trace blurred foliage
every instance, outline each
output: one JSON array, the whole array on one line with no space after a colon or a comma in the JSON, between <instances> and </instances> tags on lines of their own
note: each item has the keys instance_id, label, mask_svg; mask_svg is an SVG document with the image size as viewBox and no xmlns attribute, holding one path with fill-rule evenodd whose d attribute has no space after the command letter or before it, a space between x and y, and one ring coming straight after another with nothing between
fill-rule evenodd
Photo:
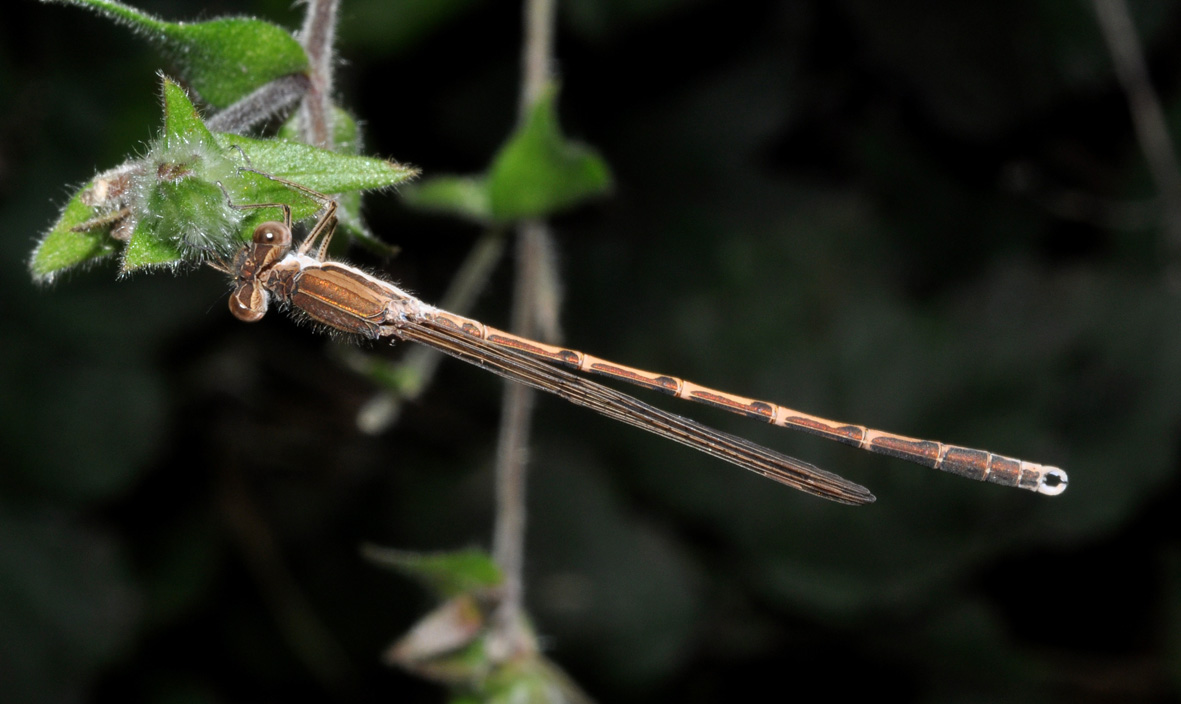
<instances>
[{"instance_id":1,"label":"blurred foliage","mask_svg":"<svg viewBox=\"0 0 1181 704\"><path fill-rule=\"evenodd\" d=\"M413 577L433 591L441 603L424 616L386 651L384 659L391 664L449 686L452 702L483 702L490 704L587 704L590 700L558 667L539 652L533 629L522 616L515 629L521 641L509 657L496 653L503 648L494 643L505 630L494 627L504 577L490 556L481 550L471 549L443 553L421 554L368 545L362 552L370 561Z\"/></svg>"},{"instance_id":2,"label":"blurred foliage","mask_svg":"<svg viewBox=\"0 0 1181 704\"><path fill-rule=\"evenodd\" d=\"M966 481L691 407L675 409L866 483L880 500L856 511L808 498L551 399L542 399L533 454L527 598L545 652L598 701L725 701L764 691L916 701L1172 701L1178 698L1177 428L1181 425L1181 339L1174 267L1154 219L1153 191L1088 3L960 2L591 0L564 5L558 44L562 127L611 163L614 196L559 218L569 343L602 356L833 417L1057 464L1071 473L1071 489L1055 500ZM439 689L382 664L377 655L430 608L416 588L356 556L363 541L437 551L488 540L498 382L453 364L387 437L370 438L352 423L372 389L325 355L324 341L278 317L244 327L223 313L224 283L213 273L116 281L109 266L75 274L49 289L28 282L27 250L73 192L98 170L120 162L158 126L157 55L119 29L69 8L22 3L8 9L0 35L0 338L4 419L0 426L0 698L4 701L441 701ZM388 155L435 175L483 170L515 125L520 9L514 3L342 1L339 101L363 122L366 153ZM439 297L474 231L370 197L365 219L404 253L386 270L429 300ZM1181 124L1177 1L1131 3L1171 125ZM285 28L299 25L299 9L277 0L242 3L143 0L143 10L172 19L251 13ZM495 326L507 318L507 271L489 290L478 314Z\"/></svg>"},{"instance_id":3,"label":"blurred foliage","mask_svg":"<svg viewBox=\"0 0 1181 704\"><path fill-rule=\"evenodd\" d=\"M438 213L444 213L481 223L510 223L527 218L541 218L558 214L608 192L611 185L610 168L592 148L563 138L556 110L557 88L551 85L538 99L523 122L498 151L485 175L471 177L442 176L429 178L406 189L405 200L411 206Z\"/></svg>"}]
</instances>

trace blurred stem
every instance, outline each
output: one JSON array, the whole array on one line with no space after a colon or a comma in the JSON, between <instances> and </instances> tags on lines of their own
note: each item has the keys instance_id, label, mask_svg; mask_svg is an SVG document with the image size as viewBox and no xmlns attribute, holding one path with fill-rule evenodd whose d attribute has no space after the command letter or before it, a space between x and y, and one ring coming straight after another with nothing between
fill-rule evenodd
<instances>
[{"instance_id":1,"label":"blurred stem","mask_svg":"<svg viewBox=\"0 0 1181 704\"><path fill-rule=\"evenodd\" d=\"M1181 173L1160 101L1152 85L1143 51L1125 0L1093 0L1099 24L1111 54L1117 77L1125 93L1141 150L1145 157L1160 197L1167 245L1173 258L1181 253Z\"/></svg>"},{"instance_id":2,"label":"blurred stem","mask_svg":"<svg viewBox=\"0 0 1181 704\"><path fill-rule=\"evenodd\" d=\"M309 69L310 87L301 107L299 124L302 137L306 143L330 150L334 148L331 93L333 85L333 45L339 5L339 0L308 0L308 10L299 36L310 63Z\"/></svg>"},{"instance_id":3,"label":"blurred stem","mask_svg":"<svg viewBox=\"0 0 1181 704\"><path fill-rule=\"evenodd\" d=\"M292 651L314 677L328 691L350 697L355 695L359 674L342 647L318 616L285 565L273 532L252 501L245 481L243 468L232 461L219 475L219 500L220 508L245 565L261 591L263 599Z\"/></svg>"},{"instance_id":4,"label":"blurred stem","mask_svg":"<svg viewBox=\"0 0 1181 704\"><path fill-rule=\"evenodd\" d=\"M536 645L522 626L524 545L526 518L526 470L534 392L522 385L509 383L504 392L496 467L497 511L492 554L505 576L503 596L495 617L494 633L489 642L492 657L502 661L534 649ZM545 222L533 220L520 223L517 229L516 265L512 321L512 331L525 337L551 339L555 336L559 296L549 227ZM553 0L526 0L524 15L525 33L522 60L522 79L519 111L521 120L526 119L535 101L542 93L552 74L555 7Z\"/></svg>"},{"instance_id":5,"label":"blurred stem","mask_svg":"<svg viewBox=\"0 0 1181 704\"><path fill-rule=\"evenodd\" d=\"M361 431L370 434L379 434L397 422L404 402L416 400L430 384L442 358L440 353L421 345L412 345L400 363L394 364L356 352L350 364L357 371L368 376L379 376L378 366L383 367L380 377L411 380L408 385L396 388L390 387L378 393L359 410L356 422ZM468 313L502 255L506 237L501 227L485 232L470 251L438 305L445 310L464 315Z\"/></svg>"},{"instance_id":6,"label":"blurred stem","mask_svg":"<svg viewBox=\"0 0 1181 704\"><path fill-rule=\"evenodd\" d=\"M522 57L522 84L519 107L520 119L526 119L534 104L550 80L553 69L554 20L556 3L552 0L525 0L525 44Z\"/></svg>"},{"instance_id":7,"label":"blurred stem","mask_svg":"<svg viewBox=\"0 0 1181 704\"><path fill-rule=\"evenodd\" d=\"M495 618L495 658L506 659L532 646L532 641L522 630L524 542L526 518L526 473L534 396L532 390L521 384L507 383L503 398L496 464L497 511L492 554L504 576L502 600ZM519 225L517 235L512 330L531 339L538 336L539 327L534 307L540 282L545 278L541 271L549 260L545 253L548 229L543 222L529 221Z\"/></svg>"}]
</instances>

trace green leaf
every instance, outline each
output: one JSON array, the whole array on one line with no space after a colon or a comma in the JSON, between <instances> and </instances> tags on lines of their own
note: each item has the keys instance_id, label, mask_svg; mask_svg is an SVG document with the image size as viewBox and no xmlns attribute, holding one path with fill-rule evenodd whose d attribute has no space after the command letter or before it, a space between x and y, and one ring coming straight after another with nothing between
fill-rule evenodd
<instances>
[{"instance_id":1,"label":"green leaf","mask_svg":"<svg viewBox=\"0 0 1181 704\"><path fill-rule=\"evenodd\" d=\"M199 260L209 255L228 256L241 245L260 222L280 218L280 205L287 205L295 222L318 213L325 204L320 194L344 193L393 185L416 173L413 169L379 159L338 154L304 144L279 140L261 140L209 131L183 89L166 78L164 82L165 132L146 157L144 181L134 191L146 195L135 214L137 225L123 257L124 273L146 266L172 265L184 260ZM277 208L242 209L233 206L272 204Z\"/></svg>"},{"instance_id":2,"label":"green leaf","mask_svg":"<svg viewBox=\"0 0 1181 704\"><path fill-rule=\"evenodd\" d=\"M415 169L381 159L337 153L285 140L261 140L209 131L183 89L165 77L163 85L165 131L142 158L100 175L71 199L59 220L38 246L29 264L34 278L46 281L62 270L116 252L119 243L110 234L115 224L131 234L122 257L122 272L231 256L260 222L281 218L281 205L289 208L294 222L304 220L324 209L326 194L343 194L344 201L356 204L356 191L394 186L417 174ZM242 208L251 205L271 205L275 208Z\"/></svg>"},{"instance_id":3,"label":"green leaf","mask_svg":"<svg viewBox=\"0 0 1181 704\"><path fill-rule=\"evenodd\" d=\"M610 171L604 160L591 147L565 139L561 133L555 107L556 90L551 89L544 92L535 103L526 121L496 155L488 176L488 191L493 215L500 221L545 217L578 204L592 197L607 193L612 185Z\"/></svg>"},{"instance_id":4,"label":"green leaf","mask_svg":"<svg viewBox=\"0 0 1181 704\"><path fill-rule=\"evenodd\" d=\"M251 167L305 187L322 194L335 196L338 202L338 216L348 231L375 252L388 256L397 250L373 236L361 222L359 191L392 187L415 177L418 173L418 169L383 159L332 152L302 143L280 139L260 140L233 134L219 133L214 136L225 147L236 146L245 153ZM257 199L243 202L265 202Z\"/></svg>"},{"instance_id":5,"label":"green leaf","mask_svg":"<svg viewBox=\"0 0 1181 704\"><path fill-rule=\"evenodd\" d=\"M488 223L493 221L492 202L488 187L488 179L484 177L441 176L425 179L420 183L412 184L402 191L403 200L412 207L424 210L450 214L480 223Z\"/></svg>"},{"instance_id":6,"label":"green leaf","mask_svg":"<svg viewBox=\"0 0 1181 704\"><path fill-rule=\"evenodd\" d=\"M483 224L510 222L525 218L546 217L608 192L611 186L610 170L602 158L590 147L567 139L561 133L555 107L556 90L550 88L539 97L525 122L499 151L486 175L473 177L448 176L432 178L406 188L403 194L405 202L415 208L454 215Z\"/></svg>"},{"instance_id":7,"label":"green leaf","mask_svg":"<svg viewBox=\"0 0 1181 704\"><path fill-rule=\"evenodd\" d=\"M129 273L142 268L176 265L183 260L183 254L178 245L170 241L163 229L157 226L153 218L138 221L131 237L124 249L121 266L121 273Z\"/></svg>"},{"instance_id":8,"label":"green leaf","mask_svg":"<svg viewBox=\"0 0 1181 704\"><path fill-rule=\"evenodd\" d=\"M217 147L212 134L205 125L195 107L182 87L167 77L163 77L163 93L165 118L164 131L160 146L164 153L176 153L182 158L191 153L205 152Z\"/></svg>"},{"instance_id":9,"label":"green leaf","mask_svg":"<svg viewBox=\"0 0 1181 704\"><path fill-rule=\"evenodd\" d=\"M261 140L228 133L216 133L215 138L223 148L240 148L246 155L252 168L295 183L323 194L334 194L352 191L378 189L397 185L417 175L417 169L382 159L336 153L298 142L283 140Z\"/></svg>"},{"instance_id":10,"label":"green leaf","mask_svg":"<svg viewBox=\"0 0 1181 704\"><path fill-rule=\"evenodd\" d=\"M95 209L84 201L85 195L96 185L93 180L71 198L63 210L59 219L36 247L29 263L30 271L35 280L48 284L61 271L114 254L117 250L117 242L110 237L111 222L83 229L74 229L96 219Z\"/></svg>"},{"instance_id":11,"label":"green leaf","mask_svg":"<svg viewBox=\"0 0 1181 704\"><path fill-rule=\"evenodd\" d=\"M123 254L122 271L126 273L145 267L177 264L184 259L197 259L210 252L226 255L239 245L234 232L242 216L230 206L219 184L239 179L234 163L224 154L183 89L167 77L163 81L164 133L154 144L137 172L136 183L130 190L136 199L131 205L135 228Z\"/></svg>"},{"instance_id":12,"label":"green leaf","mask_svg":"<svg viewBox=\"0 0 1181 704\"><path fill-rule=\"evenodd\" d=\"M267 22L251 18L222 18L204 22L167 22L112 0L42 0L86 7L128 26L161 46L178 67L189 83L209 104L222 109L270 81L287 75L308 72L308 59L302 48L287 30Z\"/></svg>"},{"instance_id":13,"label":"green leaf","mask_svg":"<svg viewBox=\"0 0 1181 704\"><path fill-rule=\"evenodd\" d=\"M361 194L357 192L337 194L338 216L342 229L361 244L380 256L391 256L398 251L398 247L384 242L374 235L365 224L360 214L361 204ZM333 151L339 154L356 155L360 153L361 140L359 125L349 112L335 105L333 116ZM289 141L300 142L297 125L299 117L298 113L287 120L275 136Z\"/></svg>"},{"instance_id":14,"label":"green leaf","mask_svg":"<svg viewBox=\"0 0 1181 704\"><path fill-rule=\"evenodd\" d=\"M503 581L503 576L499 568L485 552L475 549L441 553L417 553L369 545L364 545L361 553L372 562L395 570L417 579L444 598L449 598L499 586Z\"/></svg>"},{"instance_id":15,"label":"green leaf","mask_svg":"<svg viewBox=\"0 0 1181 704\"><path fill-rule=\"evenodd\" d=\"M145 267L176 264L186 259L198 259L203 254L212 251L228 255L234 237L233 233L239 219L237 212L230 209L225 197L215 185L195 178L184 178L176 181L158 181L151 191L146 206L146 216L140 217L123 256L122 271L126 273Z\"/></svg>"},{"instance_id":16,"label":"green leaf","mask_svg":"<svg viewBox=\"0 0 1181 704\"><path fill-rule=\"evenodd\" d=\"M123 253L121 273L130 273L139 269L166 266L173 266L183 261L183 255L179 248L160 235L159 231L141 222L137 226Z\"/></svg>"}]
</instances>

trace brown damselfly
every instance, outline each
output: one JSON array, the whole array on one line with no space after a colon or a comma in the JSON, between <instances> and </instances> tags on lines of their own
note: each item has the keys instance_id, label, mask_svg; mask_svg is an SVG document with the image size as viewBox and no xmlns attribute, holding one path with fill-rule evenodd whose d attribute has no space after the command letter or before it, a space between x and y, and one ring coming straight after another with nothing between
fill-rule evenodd
<instances>
[{"instance_id":1,"label":"brown damselfly","mask_svg":"<svg viewBox=\"0 0 1181 704\"><path fill-rule=\"evenodd\" d=\"M277 207L283 211L283 221L266 221L254 230L252 240L231 260L213 264L235 279L228 306L234 315L247 323L262 319L272 302L291 310L297 317L345 333L371 339L387 338L417 342L522 384L551 393L615 419L668 438L807 493L846 504L863 504L875 501L868 489L810 464L652 406L636 398L573 373L588 372L712 406L777 425L792 428L880 454L899 458L969 478L1056 496L1067 488L1067 474L1058 468L997 455L989 452L902 436L857 425L839 423L774 404L708 388L678 378L620 365L579 351L530 340L433 307L395 285L342 262L326 260L327 246L336 227L336 203L315 193L326 203L324 212L299 247L292 249L291 209L282 205L254 205L245 207Z\"/></svg>"}]
</instances>

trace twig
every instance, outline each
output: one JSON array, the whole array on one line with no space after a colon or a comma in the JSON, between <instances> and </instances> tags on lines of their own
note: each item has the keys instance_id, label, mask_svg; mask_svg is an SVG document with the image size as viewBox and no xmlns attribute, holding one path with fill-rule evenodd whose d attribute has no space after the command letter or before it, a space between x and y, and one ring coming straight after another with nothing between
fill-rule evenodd
<instances>
[{"instance_id":1,"label":"twig","mask_svg":"<svg viewBox=\"0 0 1181 704\"><path fill-rule=\"evenodd\" d=\"M342 694L354 695L359 673L345 651L317 614L305 595L301 592L283 560L277 541L271 528L259 513L242 478L242 469L233 460L219 475L219 502L221 512L246 565L287 644L312 675L328 690Z\"/></svg>"},{"instance_id":2,"label":"twig","mask_svg":"<svg viewBox=\"0 0 1181 704\"><path fill-rule=\"evenodd\" d=\"M307 75L295 74L274 80L264 85L208 119L206 124L212 131L243 134L257 125L285 111L308 93L311 84Z\"/></svg>"},{"instance_id":3,"label":"twig","mask_svg":"<svg viewBox=\"0 0 1181 704\"><path fill-rule=\"evenodd\" d=\"M383 432L397 422L404 402L416 400L430 384L442 358L441 354L430 348L415 344L406 354L402 361L394 366L394 376L414 380L408 388L387 389L378 393L358 411L356 422L360 431L373 435ZM492 271L501 258L504 249L505 233L499 228L484 233L470 251L438 305L442 308L462 315L468 312L485 286ZM389 365L385 359L372 361L365 355L356 352L346 360L352 368L362 374L373 376L375 372L374 365Z\"/></svg>"},{"instance_id":4,"label":"twig","mask_svg":"<svg viewBox=\"0 0 1181 704\"><path fill-rule=\"evenodd\" d=\"M502 661L536 648L535 641L526 634L521 616L523 609L523 573L526 514L526 471L533 392L522 385L508 384L504 396L496 466L497 512L494 532L493 555L504 576L503 598L495 615L494 630L489 640L490 656ZM543 221L526 221L518 225L512 330L525 337L552 339L556 334L558 299L549 228ZM523 122L553 74L554 0L525 0L525 44L523 54L520 118ZM549 330L542 330L540 321L548 321Z\"/></svg>"},{"instance_id":5,"label":"twig","mask_svg":"<svg viewBox=\"0 0 1181 704\"><path fill-rule=\"evenodd\" d=\"M1124 0L1093 0L1097 18L1112 57L1116 75L1124 90L1139 143L1157 188L1161 202L1167 245L1174 256L1181 251L1181 174L1160 101L1151 83L1144 55L1131 17Z\"/></svg>"},{"instance_id":6,"label":"twig","mask_svg":"<svg viewBox=\"0 0 1181 704\"><path fill-rule=\"evenodd\" d=\"M532 390L520 384L508 383L503 397L496 463L497 510L492 553L504 576L502 599L494 618L494 635L489 640L489 648L494 659L504 660L536 646L522 629L524 543L526 516L526 472L534 395ZM536 221L523 223L518 227L512 326L513 331L524 336L536 337L538 329L535 309L536 293L545 257L538 254L549 234L545 225Z\"/></svg>"},{"instance_id":7,"label":"twig","mask_svg":"<svg viewBox=\"0 0 1181 704\"><path fill-rule=\"evenodd\" d=\"M519 107L519 113L522 119L526 117L552 77L553 73L554 37L554 23L555 4L554 0L526 0L525 13L525 43L522 59L522 83Z\"/></svg>"},{"instance_id":8,"label":"twig","mask_svg":"<svg viewBox=\"0 0 1181 704\"><path fill-rule=\"evenodd\" d=\"M305 22L299 34L301 42L309 58L310 88L300 108L299 119L301 135L306 143L328 149L333 149L333 122L331 94L333 86L333 49L339 0L309 0Z\"/></svg>"}]
</instances>

